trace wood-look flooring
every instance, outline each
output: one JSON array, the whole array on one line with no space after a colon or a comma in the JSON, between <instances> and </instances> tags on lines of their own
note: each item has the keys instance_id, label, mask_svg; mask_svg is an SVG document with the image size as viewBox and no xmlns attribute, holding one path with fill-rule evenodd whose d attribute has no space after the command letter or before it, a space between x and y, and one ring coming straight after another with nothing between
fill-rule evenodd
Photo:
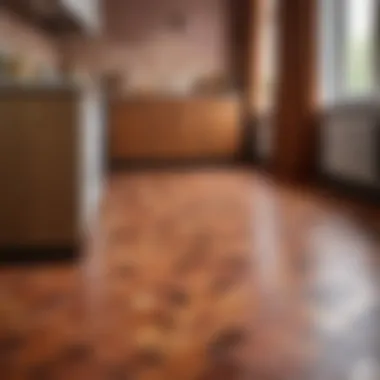
<instances>
[{"instance_id":1,"label":"wood-look flooring","mask_svg":"<svg viewBox=\"0 0 380 380\"><path fill-rule=\"evenodd\" d=\"M320 196L282 187L251 171L231 169L205 170L161 171L117 174L110 179L103 204L101 219L92 232L89 245L80 263L75 265L0 269L0 378L6 380L86 380L157 379L190 380L229 380L233 379L282 380L314 379L319 380L363 380L380 378L378 277L379 273L379 230L355 216L352 210Z\"/></svg>"}]
</instances>

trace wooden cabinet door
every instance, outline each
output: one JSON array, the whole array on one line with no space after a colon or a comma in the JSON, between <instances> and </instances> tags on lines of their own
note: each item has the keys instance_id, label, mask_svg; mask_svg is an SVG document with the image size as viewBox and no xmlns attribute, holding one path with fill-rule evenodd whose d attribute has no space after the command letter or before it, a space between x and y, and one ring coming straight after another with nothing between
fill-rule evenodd
<instances>
[{"instance_id":1,"label":"wooden cabinet door","mask_svg":"<svg viewBox=\"0 0 380 380\"><path fill-rule=\"evenodd\" d=\"M186 103L184 107L183 124L185 146L189 155L202 158L233 158L239 151L240 129L238 102L233 100L225 99L194 99Z\"/></svg>"},{"instance_id":2,"label":"wooden cabinet door","mask_svg":"<svg viewBox=\"0 0 380 380\"><path fill-rule=\"evenodd\" d=\"M73 102L65 98L54 97L50 100L48 96L37 97L27 96L10 96L5 100L0 98L0 172L2 183L0 194L0 245L7 246L55 245L70 244L76 239L78 194L76 169L78 158L75 113Z\"/></svg>"},{"instance_id":3,"label":"wooden cabinet door","mask_svg":"<svg viewBox=\"0 0 380 380\"><path fill-rule=\"evenodd\" d=\"M112 159L160 159L177 158L181 156L181 150L180 111L181 104L175 101L171 102L158 100L154 101L147 100L127 101L115 102L111 107L110 128L110 148Z\"/></svg>"},{"instance_id":4,"label":"wooden cabinet door","mask_svg":"<svg viewBox=\"0 0 380 380\"><path fill-rule=\"evenodd\" d=\"M78 229L77 223L78 189L77 167L79 163L77 144L78 138L76 134L78 130L75 118L76 113L74 102L65 98L55 98L49 99L45 98L41 100L30 100L25 106L25 117L22 124L22 130L24 149L26 192L27 190L27 206L24 212L25 226L23 239L30 244L55 244L59 245L72 243Z\"/></svg>"},{"instance_id":5,"label":"wooden cabinet door","mask_svg":"<svg viewBox=\"0 0 380 380\"><path fill-rule=\"evenodd\" d=\"M110 126L110 144L111 158L115 160L142 159L185 159L234 158L240 147L239 101L235 99L183 98L185 99L160 99L133 101L128 100L115 102L111 107Z\"/></svg>"},{"instance_id":6,"label":"wooden cabinet door","mask_svg":"<svg viewBox=\"0 0 380 380\"><path fill-rule=\"evenodd\" d=\"M19 242L22 238L23 227L25 222L24 217L24 212L27 202L27 196L25 178L25 172L24 145L19 143L23 139L22 132L23 107L17 99L11 97L6 99L1 97L0 102L0 176L1 180L0 195L0 245L10 245Z\"/></svg>"}]
</instances>

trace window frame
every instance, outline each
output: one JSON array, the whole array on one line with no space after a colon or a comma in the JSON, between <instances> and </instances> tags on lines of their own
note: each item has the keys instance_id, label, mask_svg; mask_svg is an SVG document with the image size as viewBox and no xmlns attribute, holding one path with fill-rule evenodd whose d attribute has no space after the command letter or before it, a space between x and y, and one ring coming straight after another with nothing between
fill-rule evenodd
<instances>
[{"instance_id":1,"label":"window frame","mask_svg":"<svg viewBox=\"0 0 380 380\"><path fill-rule=\"evenodd\" d=\"M378 97L379 82L380 76L380 49L378 36L380 36L379 20L380 2L375 0L375 8L376 14L375 19L374 42L373 71L371 74L374 84L372 89L363 95L356 95L350 92L347 86L348 66L345 61L349 35L348 33L347 14L348 10L346 0L319 0L319 20L318 24L319 28L319 91L322 104L326 105L345 104L365 99L373 99Z\"/></svg>"}]
</instances>

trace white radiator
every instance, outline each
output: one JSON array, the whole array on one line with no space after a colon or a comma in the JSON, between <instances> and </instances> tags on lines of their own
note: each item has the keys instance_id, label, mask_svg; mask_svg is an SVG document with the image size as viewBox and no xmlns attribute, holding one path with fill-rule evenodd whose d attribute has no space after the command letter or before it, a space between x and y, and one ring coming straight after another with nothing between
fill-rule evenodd
<instances>
[{"instance_id":1,"label":"white radiator","mask_svg":"<svg viewBox=\"0 0 380 380\"><path fill-rule=\"evenodd\" d=\"M378 149L379 149L380 108L375 105L361 104L356 104L337 107L328 111L321 128L321 168L324 173L339 179L351 181L365 185L375 186L380 184L378 161L379 155Z\"/></svg>"}]
</instances>

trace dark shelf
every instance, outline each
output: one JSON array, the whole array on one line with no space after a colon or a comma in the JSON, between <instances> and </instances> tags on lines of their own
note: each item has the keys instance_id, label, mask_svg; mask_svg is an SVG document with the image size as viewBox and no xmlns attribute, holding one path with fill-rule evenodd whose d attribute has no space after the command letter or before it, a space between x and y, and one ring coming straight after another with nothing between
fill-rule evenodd
<instances>
[{"instance_id":1,"label":"dark shelf","mask_svg":"<svg viewBox=\"0 0 380 380\"><path fill-rule=\"evenodd\" d=\"M49 33L56 35L60 35L68 33L81 33L84 31L84 27L74 14L71 13L63 4L60 0L50 0L48 3L50 8L38 9L36 6L36 2L32 0L0 0L0 5L12 12L16 14L27 22L33 24Z\"/></svg>"}]
</instances>

